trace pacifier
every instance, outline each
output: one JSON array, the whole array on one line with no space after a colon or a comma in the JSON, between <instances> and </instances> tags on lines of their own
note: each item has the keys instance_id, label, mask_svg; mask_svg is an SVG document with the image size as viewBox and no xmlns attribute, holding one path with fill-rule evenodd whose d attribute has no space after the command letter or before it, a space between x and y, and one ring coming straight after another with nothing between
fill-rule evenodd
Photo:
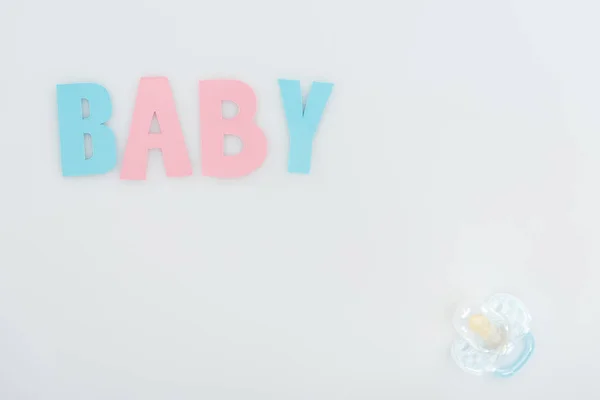
<instances>
[{"instance_id":1,"label":"pacifier","mask_svg":"<svg viewBox=\"0 0 600 400\"><path fill-rule=\"evenodd\" d=\"M460 336L453 344L451 348L451 355L459 367L465 371L477 375L482 375L490 373L500 377L510 377L520 370L529 360L535 348L534 338L530 331L529 325L531 320L530 314L520 300L510 294L495 294L486 299L482 304L465 304L458 307L453 319L454 327Z\"/></svg>"}]
</instances>

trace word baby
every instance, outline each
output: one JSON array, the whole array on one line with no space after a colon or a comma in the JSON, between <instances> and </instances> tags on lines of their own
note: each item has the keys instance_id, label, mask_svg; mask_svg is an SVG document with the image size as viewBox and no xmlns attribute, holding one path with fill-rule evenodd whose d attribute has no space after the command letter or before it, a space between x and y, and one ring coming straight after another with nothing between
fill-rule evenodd
<instances>
[{"instance_id":1,"label":"word baby","mask_svg":"<svg viewBox=\"0 0 600 400\"><path fill-rule=\"evenodd\" d=\"M261 166L267 156L267 139L254 120L256 112L256 97L252 89L242 81L226 80L205 80L199 82L201 165L203 175L221 178L232 178L247 175ZM83 176L107 173L115 167L117 162L117 147L114 133L106 124L112 115L112 105L109 94L103 86L93 83L57 84L57 98L62 172L64 176ZM120 175L121 179L142 180L146 178L148 149L161 149L167 177L178 177L192 175L192 167L178 118L173 97L168 79L164 77L143 77L140 81ZM300 82L296 80L278 80L290 137L288 172L309 174L311 161L313 139L333 87L331 83L313 82L305 107L303 107ZM234 155L224 155L224 139L226 134L234 134L242 140L242 150ZM231 101L238 106L238 114L230 119L223 118L221 105L225 101ZM85 158L85 134L91 135L93 146L92 157ZM161 129L159 134L148 132L155 114ZM82 100L87 100L89 107L89 116L83 117Z\"/></svg>"}]
</instances>

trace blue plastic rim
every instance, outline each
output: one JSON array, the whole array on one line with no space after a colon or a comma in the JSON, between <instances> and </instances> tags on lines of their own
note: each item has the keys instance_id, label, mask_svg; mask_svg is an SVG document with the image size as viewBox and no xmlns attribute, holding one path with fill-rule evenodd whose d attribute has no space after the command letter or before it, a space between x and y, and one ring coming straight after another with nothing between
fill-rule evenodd
<instances>
[{"instance_id":1,"label":"blue plastic rim","mask_svg":"<svg viewBox=\"0 0 600 400\"><path fill-rule=\"evenodd\" d=\"M529 360L534 351L535 347L535 341L532 333L528 333L523 339L525 346L519 358L511 365L501 368L499 368L493 373L497 376L505 378L510 377L517 373Z\"/></svg>"}]
</instances>

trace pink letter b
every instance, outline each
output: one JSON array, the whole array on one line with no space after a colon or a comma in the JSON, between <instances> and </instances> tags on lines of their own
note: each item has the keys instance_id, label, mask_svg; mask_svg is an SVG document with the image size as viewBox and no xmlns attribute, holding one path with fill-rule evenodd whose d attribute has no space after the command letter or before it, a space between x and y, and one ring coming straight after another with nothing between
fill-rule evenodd
<instances>
[{"instance_id":1,"label":"pink letter b","mask_svg":"<svg viewBox=\"0 0 600 400\"><path fill-rule=\"evenodd\" d=\"M221 178L232 178L244 176L249 174L261 166L267 156L267 140L262 131L256 124L254 120L256 112L256 98L252 89L246 84L240 81L224 80L199 81L201 145L201 162L203 175ZM224 140L226 134L236 135L242 140L242 150L236 155L224 155ZM222 101L233 101L238 107L238 113L233 119L224 119L222 113Z\"/></svg>"}]
</instances>

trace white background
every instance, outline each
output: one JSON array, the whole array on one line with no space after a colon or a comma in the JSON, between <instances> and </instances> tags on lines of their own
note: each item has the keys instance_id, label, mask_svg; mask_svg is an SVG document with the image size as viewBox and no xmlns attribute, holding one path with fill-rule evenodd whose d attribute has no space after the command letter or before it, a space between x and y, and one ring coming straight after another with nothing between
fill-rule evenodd
<instances>
[{"instance_id":1,"label":"white background","mask_svg":"<svg viewBox=\"0 0 600 400\"><path fill-rule=\"evenodd\" d=\"M491 399L559 398L598 399L599 384L600 286L600 67L598 1L468 0L393 1L301 0L204 0L2 1L0 16L2 154L0 158L0 398L8 400L177 399ZM454 305L465 297L488 295L499 290L518 295L530 309L538 347L530 363L512 379L475 378L460 371L449 359ZM269 140L268 157L260 170L240 180L218 180L200 175L197 81L216 78L241 79L253 87L259 100L257 120ZM118 137L119 166L107 175L77 179L61 177L55 93L55 84L84 81L102 83L112 95L114 114L109 124ZM139 77L167 76L170 80L194 171L192 178L166 179L160 153L152 151L147 182L118 180ZM288 136L277 81L283 78L336 83L315 141L312 173L306 177L286 173Z\"/></svg>"}]
</instances>

